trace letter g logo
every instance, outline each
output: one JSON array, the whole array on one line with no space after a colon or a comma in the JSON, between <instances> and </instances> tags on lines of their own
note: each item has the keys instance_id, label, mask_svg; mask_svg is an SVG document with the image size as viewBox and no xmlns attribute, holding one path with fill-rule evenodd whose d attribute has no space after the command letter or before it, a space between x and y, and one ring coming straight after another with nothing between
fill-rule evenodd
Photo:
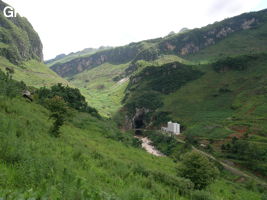
<instances>
[{"instance_id":1,"label":"letter g logo","mask_svg":"<svg viewBox=\"0 0 267 200\"><path fill-rule=\"evenodd\" d=\"M16 17L17 13L16 13L15 9L10 6L6 6L3 11L4 16L8 18L15 17Z\"/></svg>"}]
</instances>

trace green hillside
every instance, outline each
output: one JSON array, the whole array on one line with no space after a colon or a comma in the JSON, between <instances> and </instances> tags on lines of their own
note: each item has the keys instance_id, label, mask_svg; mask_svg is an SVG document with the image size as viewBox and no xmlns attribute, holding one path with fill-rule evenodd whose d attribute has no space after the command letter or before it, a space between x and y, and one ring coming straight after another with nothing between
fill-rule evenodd
<instances>
[{"instance_id":1,"label":"green hillside","mask_svg":"<svg viewBox=\"0 0 267 200\"><path fill-rule=\"evenodd\" d=\"M267 10L257 12L247 13L215 23L199 29L195 29L165 37L130 44L125 46L101 51L85 57L73 59L67 62L52 65L51 68L62 77L66 77L73 85L80 88L88 101L99 110L105 116L112 116L122 105L120 100L124 98L123 88L127 87L127 83L123 80L128 80L131 76L139 72L147 66L159 66L176 61L186 64L195 65L212 62L230 56L246 55L263 52L267 52L266 44ZM119 91L113 91L120 81L123 82ZM105 85L106 89L96 89L96 85L100 86ZM109 73L116 67L116 77L113 72ZM102 66L106 66L104 72ZM98 74L96 78L94 74ZM93 97L96 97L97 101Z\"/></svg>"},{"instance_id":2,"label":"green hillside","mask_svg":"<svg viewBox=\"0 0 267 200\"><path fill-rule=\"evenodd\" d=\"M9 78L4 73L0 72L0 82L1 86L0 95L0 169L1 174L0 181L0 197L6 199L97 199L101 200L116 199L142 199L146 200L151 199L163 200L174 199L191 199L190 196L203 196L214 199L228 198L241 200L245 198L258 200L262 195L258 189L253 189L253 186L232 182L236 178L226 172L202 192L194 191L191 182L187 179L177 176L177 164L167 157L155 157L140 149L130 133L121 133L111 120L98 119L85 112L79 112L69 107L72 114L67 118L60 130L60 137L54 137L50 132L53 121L50 116L52 111L46 103L51 100L41 101L41 89L34 98L33 103L18 96L16 92L26 86ZM64 91L61 95L65 96Z\"/></svg>"},{"instance_id":3,"label":"green hillside","mask_svg":"<svg viewBox=\"0 0 267 200\"><path fill-rule=\"evenodd\" d=\"M92 69L86 70L76 75L67 78L68 81L73 85L79 88L91 106L97 108L102 115L106 117L110 117L116 113L122 106L121 102L122 102L124 96L124 92L128 84L129 79L124 73L127 68L129 68L129 63L115 65L115 64L105 63L101 65ZM152 63L155 65L159 66L166 63L177 61L189 63L185 60L173 55L162 56L158 59L152 62L140 61L136 62L135 66L139 66L137 72L144 68Z\"/></svg>"},{"instance_id":4,"label":"green hillside","mask_svg":"<svg viewBox=\"0 0 267 200\"><path fill-rule=\"evenodd\" d=\"M151 128L159 128L165 125L168 120L179 121L182 125L183 134L187 137L194 137L200 143L210 144L211 150L218 156L232 159L246 168L259 173L265 176L267 175L266 154L267 153L266 126L267 95L266 91L267 83L267 54L255 54L255 55L241 56L220 60L212 64L189 66L178 63L171 63L158 67L151 66L146 68L136 75L131 77L124 100L124 111L130 120L125 120L126 127L139 128L141 120L142 127ZM136 110L138 107L143 114ZM225 144L229 147L224 149ZM233 141L234 137L238 142Z\"/></svg>"},{"instance_id":5,"label":"green hillside","mask_svg":"<svg viewBox=\"0 0 267 200\"><path fill-rule=\"evenodd\" d=\"M116 48L88 49L68 55L61 55L47 62L49 66L43 64L42 45L39 37L25 17L7 19L0 12L0 199L23 200L57 200L210 200L266 200L267 152L266 117L267 103L267 54L266 39L267 9L259 12L248 13L200 28L170 35L166 37L143 41ZM163 134L158 130L170 120L181 123L182 133L179 137ZM148 150L142 149L145 144L154 151L154 147L160 151L160 156L151 155ZM1 0L0 9L6 6ZM230 163L225 167L221 160Z\"/></svg>"},{"instance_id":6,"label":"green hillside","mask_svg":"<svg viewBox=\"0 0 267 200\"><path fill-rule=\"evenodd\" d=\"M7 68L12 70L14 71L13 78L19 81L24 81L27 85L37 87L41 87L45 86L49 87L55 84L60 83L67 85L69 84L68 81L60 77L54 72L48 68L47 67L44 63L34 60L30 60L22 63L18 65L14 64L13 64L3 57L0 57L0 69L5 72Z\"/></svg>"}]
</instances>

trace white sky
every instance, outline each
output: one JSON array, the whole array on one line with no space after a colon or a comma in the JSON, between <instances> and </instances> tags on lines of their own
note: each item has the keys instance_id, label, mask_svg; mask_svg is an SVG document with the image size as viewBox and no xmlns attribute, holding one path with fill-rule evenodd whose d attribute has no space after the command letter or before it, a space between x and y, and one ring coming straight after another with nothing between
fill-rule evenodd
<instances>
[{"instance_id":1,"label":"white sky","mask_svg":"<svg viewBox=\"0 0 267 200\"><path fill-rule=\"evenodd\" d=\"M259 10L267 8L267 0L3 0L12 6L23 16L27 17L41 38L44 48L44 58L48 59L52 58L61 53L68 53L78 51L88 47L111 46L118 46L147 39L162 37L173 31L177 32L184 27L190 28L201 27L214 22L246 12Z\"/></svg>"}]
</instances>

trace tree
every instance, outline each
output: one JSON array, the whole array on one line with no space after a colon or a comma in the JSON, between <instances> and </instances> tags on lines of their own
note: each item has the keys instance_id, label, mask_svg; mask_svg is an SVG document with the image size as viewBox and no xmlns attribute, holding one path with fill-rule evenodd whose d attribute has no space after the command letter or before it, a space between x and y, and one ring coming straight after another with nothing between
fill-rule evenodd
<instances>
[{"instance_id":1,"label":"tree","mask_svg":"<svg viewBox=\"0 0 267 200\"><path fill-rule=\"evenodd\" d=\"M191 180L195 185L195 189L202 189L214 181L219 174L219 170L215 167L213 163L208 160L205 156L200 154L196 152L190 152L188 153L187 153L183 156L182 161L178 167L178 175Z\"/></svg>"},{"instance_id":2,"label":"tree","mask_svg":"<svg viewBox=\"0 0 267 200\"><path fill-rule=\"evenodd\" d=\"M46 106L51 112L49 119L54 119L54 121L53 125L50 129L50 132L53 136L58 137L60 136L60 128L64 123L65 120L68 115L68 108L66 103L61 97L57 96L54 97L46 100Z\"/></svg>"}]
</instances>

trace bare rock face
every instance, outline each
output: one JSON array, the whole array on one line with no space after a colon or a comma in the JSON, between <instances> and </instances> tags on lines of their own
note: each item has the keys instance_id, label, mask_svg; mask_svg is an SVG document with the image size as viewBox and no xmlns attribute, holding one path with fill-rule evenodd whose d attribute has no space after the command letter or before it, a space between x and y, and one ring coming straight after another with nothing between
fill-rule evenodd
<instances>
[{"instance_id":1,"label":"bare rock face","mask_svg":"<svg viewBox=\"0 0 267 200\"><path fill-rule=\"evenodd\" d=\"M227 36L228 34L234 32L230 27L223 27L216 35L217 38L223 38Z\"/></svg>"},{"instance_id":2,"label":"bare rock face","mask_svg":"<svg viewBox=\"0 0 267 200\"><path fill-rule=\"evenodd\" d=\"M205 44L203 45L207 46L215 44L215 42L213 38L207 38Z\"/></svg>"},{"instance_id":3,"label":"bare rock face","mask_svg":"<svg viewBox=\"0 0 267 200\"><path fill-rule=\"evenodd\" d=\"M180 54L184 56L185 55L197 52L199 51L199 47L194 44L194 43L191 42L187 44L180 50Z\"/></svg>"},{"instance_id":4,"label":"bare rock face","mask_svg":"<svg viewBox=\"0 0 267 200\"><path fill-rule=\"evenodd\" d=\"M251 24L252 25L257 21L255 20L257 19L253 18L249 20L246 20L241 26L243 30L250 29L251 28Z\"/></svg>"},{"instance_id":5,"label":"bare rock face","mask_svg":"<svg viewBox=\"0 0 267 200\"><path fill-rule=\"evenodd\" d=\"M173 51L173 50L177 47L173 45L168 42L166 44L166 49Z\"/></svg>"}]
</instances>

